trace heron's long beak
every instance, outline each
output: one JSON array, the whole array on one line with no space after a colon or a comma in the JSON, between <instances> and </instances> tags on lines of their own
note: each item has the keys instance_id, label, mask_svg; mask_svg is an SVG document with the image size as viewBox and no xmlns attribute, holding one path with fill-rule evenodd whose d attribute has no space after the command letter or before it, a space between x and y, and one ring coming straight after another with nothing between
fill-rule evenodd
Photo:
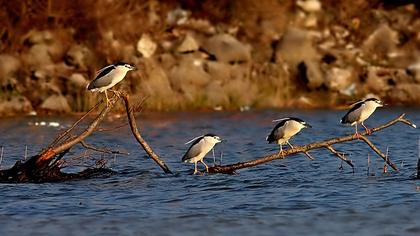
<instances>
[{"instance_id":1,"label":"heron's long beak","mask_svg":"<svg viewBox=\"0 0 420 236\"><path fill-rule=\"evenodd\" d=\"M312 126L308 124L306 124L305 127L310 128L312 128Z\"/></svg>"}]
</instances>

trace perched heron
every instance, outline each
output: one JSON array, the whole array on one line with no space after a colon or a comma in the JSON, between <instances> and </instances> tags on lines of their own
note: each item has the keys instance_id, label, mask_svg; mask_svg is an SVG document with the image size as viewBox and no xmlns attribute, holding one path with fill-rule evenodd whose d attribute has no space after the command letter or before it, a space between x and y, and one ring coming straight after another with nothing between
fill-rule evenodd
<instances>
[{"instance_id":1,"label":"perched heron","mask_svg":"<svg viewBox=\"0 0 420 236\"><path fill-rule=\"evenodd\" d=\"M207 164L205 164L203 160L206 154L218 143L222 141L220 137L216 135L212 134L208 134L201 136L197 137L186 143L187 144L192 143L191 145L185 154L182 158L182 162L194 163L195 167L193 175L194 174L198 173L197 166L197 162L201 162L206 168L207 173L208 172L208 168Z\"/></svg>"},{"instance_id":2,"label":"perched heron","mask_svg":"<svg viewBox=\"0 0 420 236\"><path fill-rule=\"evenodd\" d=\"M117 62L119 63L112 64L105 67L98 71L96 77L93 81L89 83L87 89L92 92L98 91L101 92L105 92L106 97L107 105L109 104L109 100L107 94L107 90L111 88L124 79L128 71L134 70L135 68L134 66L127 63L121 62Z\"/></svg>"},{"instance_id":3,"label":"perched heron","mask_svg":"<svg viewBox=\"0 0 420 236\"><path fill-rule=\"evenodd\" d=\"M376 109L378 107L382 107L384 104L379 100L375 98L367 98L369 99L359 101L353 104L351 108L343 117L340 121L343 124L351 124L351 126L355 125L355 137L359 136L357 125L359 122L364 127L368 135L371 133L370 129L369 129L365 126L363 122L371 116Z\"/></svg>"},{"instance_id":4,"label":"perched heron","mask_svg":"<svg viewBox=\"0 0 420 236\"><path fill-rule=\"evenodd\" d=\"M290 117L286 118L275 120L272 122L276 122L280 121L273 129L270 134L266 137L266 140L270 143L276 143L280 145L280 149L279 153L283 152L282 145L286 143L293 149L293 146L289 143L289 139L291 138L299 132L304 128L312 128L309 124L302 120L298 118Z\"/></svg>"}]
</instances>

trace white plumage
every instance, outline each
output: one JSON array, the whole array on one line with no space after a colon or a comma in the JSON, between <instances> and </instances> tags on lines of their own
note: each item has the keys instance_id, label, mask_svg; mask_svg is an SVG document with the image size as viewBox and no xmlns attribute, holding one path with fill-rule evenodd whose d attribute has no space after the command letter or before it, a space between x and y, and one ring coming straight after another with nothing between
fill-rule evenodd
<instances>
[{"instance_id":1,"label":"white plumage","mask_svg":"<svg viewBox=\"0 0 420 236\"><path fill-rule=\"evenodd\" d=\"M219 136L217 136L213 134L207 134L202 136L197 137L190 141L185 144L188 144L192 142L192 143L190 147L187 151L182 158L182 162L194 163L195 168L194 170L194 174L198 173L197 166L197 162L201 162L206 168L206 169L208 173L208 167L204 162L203 160L207 153L218 143L222 141Z\"/></svg>"},{"instance_id":2,"label":"white plumage","mask_svg":"<svg viewBox=\"0 0 420 236\"><path fill-rule=\"evenodd\" d=\"M266 140L270 143L276 143L280 145L280 153L282 150L282 145L287 143L292 149L294 147L289 143L289 139L296 135L298 133L304 128L311 128L311 126L304 121L298 118L290 117L272 121L275 122L280 121L273 129L270 134L266 137Z\"/></svg>"},{"instance_id":3,"label":"white plumage","mask_svg":"<svg viewBox=\"0 0 420 236\"><path fill-rule=\"evenodd\" d=\"M379 100L375 98L367 98L369 99L362 100L357 102L353 104L351 108L343 117L340 121L343 124L349 124L352 126L356 125L355 126L355 133L356 137L358 135L357 124L360 123L365 129L368 134L370 133L370 130L365 126L363 122L371 116L378 107L382 107L383 103Z\"/></svg>"},{"instance_id":4,"label":"white plumage","mask_svg":"<svg viewBox=\"0 0 420 236\"><path fill-rule=\"evenodd\" d=\"M124 79L128 71L136 69L135 68L135 67L127 63L121 62L115 64L109 65L105 67L98 71L95 79L88 85L87 89L92 92L98 91L101 92L105 92L107 103L108 106L109 100L107 94L107 90L111 88Z\"/></svg>"}]
</instances>

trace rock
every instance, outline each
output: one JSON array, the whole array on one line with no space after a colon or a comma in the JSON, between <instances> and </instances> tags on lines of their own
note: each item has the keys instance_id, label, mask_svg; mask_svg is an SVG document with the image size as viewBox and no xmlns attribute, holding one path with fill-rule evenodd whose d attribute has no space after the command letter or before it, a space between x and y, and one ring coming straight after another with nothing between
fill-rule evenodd
<instances>
[{"instance_id":1,"label":"rock","mask_svg":"<svg viewBox=\"0 0 420 236\"><path fill-rule=\"evenodd\" d=\"M172 109L174 105L178 104L178 98L176 93L172 89L168 76L165 71L160 64L160 63L153 60L144 60L144 76L142 76L142 80L138 82L139 86L138 91L139 97L150 96L147 100L146 106L150 106L153 110L162 110L164 111Z\"/></svg>"},{"instance_id":2,"label":"rock","mask_svg":"<svg viewBox=\"0 0 420 236\"><path fill-rule=\"evenodd\" d=\"M393 104L415 105L418 105L420 100L420 84L413 84L406 83L402 84L399 84L394 88L388 91L387 95L390 100Z\"/></svg>"},{"instance_id":3,"label":"rock","mask_svg":"<svg viewBox=\"0 0 420 236\"><path fill-rule=\"evenodd\" d=\"M387 91L393 87L400 84L408 84L413 83L412 76L408 75L406 70L393 68L388 68L376 66L368 66L367 69L367 75L366 84L368 91L371 91L375 93L378 93Z\"/></svg>"},{"instance_id":4,"label":"rock","mask_svg":"<svg viewBox=\"0 0 420 236\"><path fill-rule=\"evenodd\" d=\"M21 68L21 64L20 60L16 57L12 55L8 54L1 54L0 57L0 82L8 78L9 77L14 76Z\"/></svg>"},{"instance_id":5,"label":"rock","mask_svg":"<svg viewBox=\"0 0 420 236\"><path fill-rule=\"evenodd\" d=\"M181 53L193 52L198 50L199 49L199 45L192 35L191 34L187 34L184 39L182 43L178 46L177 51Z\"/></svg>"},{"instance_id":6,"label":"rock","mask_svg":"<svg viewBox=\"0 0 420 236\"><path fill-rule=\"evenodd\" d=\"M249 80L239 79L232 79L227 82L227 83L222 86L225 90L227 95L230 99L230 106L235 108L239 108L242 106L251 106L255 100L257 96L258 92L257 84L252 84Z\"/></svg>"},{"instance_id":7,"label":"rock","mask_svg":"<svg viewBox=\"0 0 420 236\"><path fill-rule=\"evenodd\" d=\"M33 54L31 56L36 59L41 58L49 58L53 61L61 60L64 55L71 40L71 36L69 35L68 31L59 30L53 31L43 31L31 30L25 37L24 41L28 43L31 47L30 48L29 54ZM32 61L30 65L45 65L45 61L40 61L38 64Z\"/></svg>"},{"instance_id":8,"label":"rock","mask_svg":"<svg viewBox=\"0 0 420 236\"><path fill-rule=\"evenodd\" d=\"M209 21L205 19L189 19L181 25L184 27L198 33L202 33L208 35L212 35L216 33L217 32L216 27L211 24L210 21Z\"/></svg>"},{"instance_id":9,"label":"rock","mask_svg":"<svg viewBox=\"0 0 420 236\"><path fill-rule=\"evenodd\" d=\"M84 45L77 44L71 46L66 55L66 63L70 65L74 66L80 69L85 70L93 63L93 54L91 50L86 46Z\"/></svg>"},{"instance_id":10,"label":"rock","mask_svg":"<svg viewBox=\"0 0 420 236\"><path fill-rule=\"evenodd\" d=\"M251 57L251 50L250 46L242 43L232 36L227 34L220 34L211 37L207 40L205 42L202 46L207 52L215 57L217 61L228 63L241 62L248 62Z\"/></svg>"},{"instance_id":11,"label":"rock","mask_svg":"<svg viewBox=\"0 0 420 236\"><path fill-rule=\"evenodd\" d=\"M285 33L279 44L276 54L276 62L280 62L284 61L290 69L290 73L292 77L297 77L306 84L308 88L315 89L321 86L324 82L324 77L320 67L321 56L313 45L312 40L313 34L310 34L308 31L295 28L289 28Z\"/></svg>"},{"instance_id":12,"label":"rock","mask_svg":"<svg viewBox=\"0 0 420 236\"><path fill-rule=\"evenodd\" d=\"M399 42L399 37L398 32L390 28L387 24L383 24L376 29L363 43L361 48L363 52L364 57L372 58L370 59L375 60L382 60L393 54L396 49L397 45Z\"/></svg>"},{"instance_id":13,"label":"rock","mask_svg":"<svg viewBox=\"0 0 420 236\"><path fill-rule=\"evenodd\" d=\"M52 95L47 98L47 99L43 101L40 107L42 109L49 111L58 112L62 112L66 113L71 112L71 109L69 104L67 100L64 96L60 95Z\"/></svg>"},{"instance_id":14,"label":"rock","mask_svg":"<svg viewBox=\"0 0 420 236\"><path fill-rule=\"evenodd\" d=\"M368 66L367 69L366 86L368 91L370 91L374 93L380 94L390 89L390 85L388 83L387 78L382 75L384 74L379 73L380 68L372 66Z\"/></svg>"},{"instance_id":15,"label":"rock","mask_svg":"<svg viewBox=\"0 0 420 236\"><path fill-rule=\"evenodd\" d=\"M229 105L229 98L223 86L221 81L213 80L206 87L203 91L205 93L205 97L207 102L206 106L207 105L211 107L215 107L219 106L226 107Z\"/></svg>"},{"instance_id":16,"label":"rock","mask_svg":"<svg viewBox=\"0 0 420 236\"><path fill-rule=\"evenodd\" d=\"M416 61L418 62L413 63L407 67L407 73L413 76L415 80L416 83L420 83L420 60Z\"/></svg>"},{"instance_id":17,"label":"rock","mask_svg":"<svg viewBox=\"0 0 420 236\"><path fill-rule=\"evenodd\" d=\"M155 52L157 48L157 44L154 42L149 34L143 34L139 41L137 43L137 50L142 56L146 58L150 58Z\"/></svg>"},{"instance_id":18,"label":"rock","mask_svg":"<svg viewBox=\"0 0 420 236\"><path fill-rule=\"evenodd\" d=\"M48 51L49 49L47 45L43 43L39 44L36 44L32 46L31 47L27 53L23 55L24 60L26 64L31 66L38 67L44 66L52 64L52 60L50 56Z\"/></svg>"},{"instance_id":19,"label":"rock","mask_svg":"<svg viewBox=\"0 0 420 236\"><path fill-rule=\"evenodd\" d=\"M24 41L27 41L30 45L39 44L45 43L52 40L53 38L53 34L49 31L44 31L34 30L30 30L24 37Z\"/></svg>"},{"instance_id":20,"label":"rock","mask_svg":"<svg viewBox=\"0 0 420 236\"><path fill-rule=\"evenodd\" d=\"M314 46L313 47L312 36L308 31L295 28L289 28L284 34L279 44L278 49L276 53L276 61L281 61L282 59L289 64L294 66L298 65L301 61L315 60L319 60L321 57Z\"/></svg>"},{"instance_id":21,"label":"rock","mask_svg":"<svg viewBox=\"0 0 420 236\"><path fill-rule=\"evenodd\" d=\"M353 72L352 74L353 69L351 68L346 69L334 67L327 71L327 87L332 90L335 91L342 91L346 89L350 86L353 81Z\"/></svg>"},{"instance_id":22,"label":"rock","mask_svg":"<svg viewBox=\"0 0 420 236\"><path fill-rule=\"evenodd\" d=\"M69 81L71 84L77 86L75 87L85 88L89 82L85 77L83 74L78 73L74 73L69 77Z\"/></svg>"},{"instance_id":23,"label":"rock","mask_svg":"<svg viewBox=\"0 0 420 236\"><path fill-rule=\"evenodd\" d=\"M170 81L174 88L181 91L189 96L194 97L201 92L199 88L202 88L210 82L211 78L209 74L204 70L203 65L203 60L199 58L195 58L193 55L187 54L187 55L180 57L178 66L173 67L169 74Z\"/></svg>"},{"instance_id":24,"label":"rock","mask_svg":"<svg viewBox=\"0 0 420 236\"><path fill-rule=\"evenodd\" d=\"M25 114L32 112L33 110L32 106L30 102L26 97L18 95L19 96L14 96L8 99L2 100L0 100L0 115L5 115L7 116L10 115L26 113Z\"/></svg>"},{"instance_id":25,"label":"rock","mask_svg":"<svg viewBox=\"0 0 420 236\"><path fill-rule=\"evenodd\" d=\"M203 68L209 74L212 79L221 81L226 82L230 79L231 79L231 71L232 65L229 64L216 61L206 61Z\"/></svg>"},{"instance_id":26,"label":"rock","mask_svg":"<svg viewBox=\"0 0 420 236\"><path fill-rule=\"evenodd\" d=\"M320 1L318 0L297 0L296 3L297 7L298 6L303 10L307 12L317 12L322 10L322 6Z\"/></svg>"},{"instance_id":27,"label":"rock","mask_svg":"<svg viewBox=\"0 0 420 236\"><path fill-rule=\"evenodd\" d=\"M183 8L177 8L167 13L166 22L169 26L180 25L185 23L188 19L191 13L190 11L182 9Z\"/></svg>"}]
</instances>

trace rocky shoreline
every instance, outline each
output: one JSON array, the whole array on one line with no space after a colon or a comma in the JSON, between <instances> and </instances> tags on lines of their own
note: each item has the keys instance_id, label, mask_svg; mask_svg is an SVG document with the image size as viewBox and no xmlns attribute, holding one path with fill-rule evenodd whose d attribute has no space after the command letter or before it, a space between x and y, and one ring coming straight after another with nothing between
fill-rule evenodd
<instances>
[{"instance_id":1,"label":"rocky shoreline","mask_svg":"<svg viewBox=\"0 0 420 236\"><path fill-rule=\"evenodd\" d=\"M119 88L128 91L135 100L140 101L147 97L143 109L157 111L198 110L214 109L245 110L254 108L321 107L337 107L367 96L376 96L393 105L420 105L420 21L419 4L414 1L346 1L292 0L279 2L270 0L233 2L229 1L181 1L180 5L169 1L153 1L134 2L128 1L109 1L100 6L82 2L62 2L45 9L32 9L33 15L23 11L30 9L30 1L23 1L19 4L6 6L8 10L0 19L7 23L5 29L0 32L3 44L0 48L0 116L19 114L66 113L87 111L101 97L86 90L86 84L95 77L95 72L104 65L118 61L125 61L136 65L140 70L129 74Z\"/></svg>"}]
</instances>

